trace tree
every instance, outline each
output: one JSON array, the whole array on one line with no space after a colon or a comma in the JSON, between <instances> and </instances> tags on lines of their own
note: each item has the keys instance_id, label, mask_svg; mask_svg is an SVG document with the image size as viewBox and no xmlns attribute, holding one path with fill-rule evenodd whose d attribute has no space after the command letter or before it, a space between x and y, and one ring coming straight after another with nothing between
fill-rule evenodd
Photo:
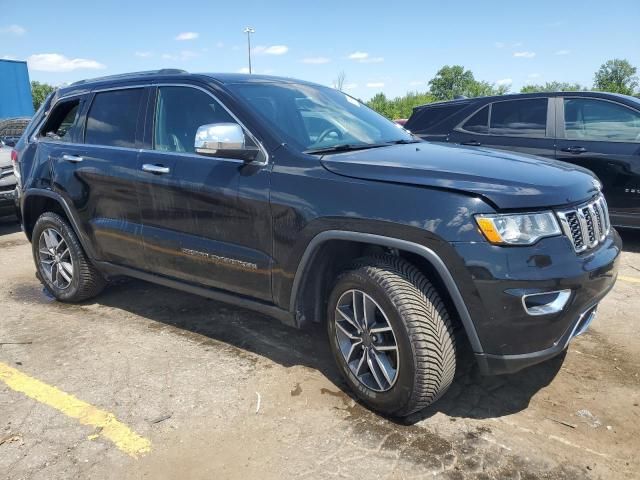
<instances>
[{"instance_id":1,"label":"tree","mask_svg":"<svg viewBox=\"0 0 640 480\"><path fill-rule=\"evenodd\" d=\"M33 106L36 111L44 101L49 94L55 90L55 88L49 84L43 83L36 81L32 81L31 86Z\"/></svg>"},{"instance_id":2,"label":"tree","mask_svg":"<svg viewBox=\"0 0 640 480\"><path fill-rule=\"evenodd\" d=\"M549 92L583 91L588 89L580 84L574 83L553 81L551 82L547 82L543 85L536 84L532 85L527 85L521 88L521 93Z\"/></svg>"},{"instance_id":3,"label":"tree","mask_svg":"<svg viewBox=\"0 0 640 480\"><path fill-rule=\"evenodd\" d=\"M389 100L384 94L380 92L375 95L372 99L367 102L368 106L382 115L390 119L408 118L411 114L414 107L428 103L432 103L435 99L430 93L410 92L403 96Z\"/></svg>"},{"instance_id":4,"label":"tree","mask_svg":"<svg viewBox=\"0 0 640 480\"><path fill-rule=\"evenodd\" d=\"M346 75L344 71L340 71L337 77L334 81L333 84L333 88L334 88L340 91L343 91L345 80L346 82Z\"/></svg>"},{"instance_id":5,"label":"tree","mask_svg":"<svg viewBox=\"0 0 640 480\"><path fill-rule=\"evenodd\" d=\"M637 69L630 64L626 59L613 59L604 63L596 73L594 79L594 89L604 91L629 95L633 95L638 85L638 78L636 75Z\"/></svg>"},{"instance_id":6,"label":"tree","mask_svg":"<svg viewBox=\"0 0 640 480\"><path fill-rule=\"evenodd\" d=\"M432 95L438 100L449 100L461 95L467 95L475 82L473 74L470 70L465 70L463 66L457 65L450 66L446 65L437 72L435 77L429 81L430 90Z\"/></svg>"},{"instance_id":7,"label":"tree","mask_svg":"<svg viewBox=\"0 0 640 480\"><path fill-rule=\"evenodd\" d=\"M431 93L436 100L449 100L459 96L476 97L480 96L501 95L509 92L509 85L497 85L484 81L479 81L475 79L473 73L469 70L465 70L463 66L456 65L452 66L446 65L439 70L434 78L429 81L430 89Z\"/></svg>"}]
</instances>

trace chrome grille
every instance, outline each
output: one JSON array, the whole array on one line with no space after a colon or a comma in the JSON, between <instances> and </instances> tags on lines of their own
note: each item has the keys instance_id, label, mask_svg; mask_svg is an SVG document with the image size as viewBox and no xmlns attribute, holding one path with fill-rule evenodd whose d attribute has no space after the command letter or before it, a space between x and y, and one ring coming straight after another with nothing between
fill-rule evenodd
<instances>
[{"instance_id":1,"label":"chrome grille","mask_svg":"<svg viewBox=\"0 0 640 480\"><path fill-rule=\"evenodd\" d=\"M600 195L590 202L569 210L565 210L557 212L563 232L571 241L576 252L582 252L594 248L605 239L610 230L610 225L607 205L604 196Z\"/></svg>"}]
</instances>

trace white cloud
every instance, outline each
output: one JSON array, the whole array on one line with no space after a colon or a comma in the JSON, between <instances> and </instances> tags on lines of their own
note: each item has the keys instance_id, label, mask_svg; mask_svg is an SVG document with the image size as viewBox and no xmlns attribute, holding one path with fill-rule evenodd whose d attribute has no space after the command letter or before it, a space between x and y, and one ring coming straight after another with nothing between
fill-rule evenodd
<instances>
[{"instance_id":1,"label":"white cloud","mask_svg":"<svg viewBox=\"0 0 640 480\"><path fill-rule=\"evenodd\" d=\"M199 33L195 32L180 32L175 38L175 40L181 41L194 40L198 38L199 37Z\"/></svg>"},{"instance_id":2,"label":"white cloud","mask_svg":"<svg viewBox=\"0 0 640 480\"><path fill-rule=\"evenodd\" d=\"M532 58L536 56L536 54L535 52L527 51L521 51L517 52L514 52L513 55L514 57L525 58Z\"/></svg>"},{"instance_id":3,"label":"white cloud","mask_svg":"<svg viewBox=\"0 0 640 480\"><path fill-rule=\"evenodd\" d=\"M0 59L7 60L16 60L16 57L11 55L4 55L0 57Z\"/></svg>"},{"instance_id":4,"label":"white cloud","mask_svg":"<svg viewBox=\"0 0 640 480\"><path fill-rule=\"evenodd\" d=\"M381 88L385 86L384 82L368 82L370 83L366 83L366 87L371 88Z\"/></svg>"},{"instance_id":5,"label":"white cloud","mask_svg":"<svg viewBox=\"0 0 640 480\"><path fill-rule=\"evenodd\" d=\"M136 51L134 55L137 57L145 58L150 57L153 55L152 52L146 51Z\"/></svg>"},{"instance_id":6,"label":"white cloud","mask_svg":"<svg viewBox=\"0 0 640 480\"><path fill-rule=\"evenodd\" d=\"M356 83L346 83L348 84L344 84L343 87L344 90L352 90L358 87L358 84Z\"/></svg>"},{"instance_id":7,"label":"white cloud","mask_svg":"<svg viewBox=\"0 0 640 480\"><path fill-rule=\"evenodd\" d=\"M369 57L369 54L366 52L356 51L348 56L349 59L354 60L359 60L357 61L363 60Z\"/></svg>"},{"instance_id":8,"label":"white cloud","mask_svg":"<svg viewBox=\"0 0 640 480\"><path fill-rule=\"evenodd\" d=\"M555 55L568 55L572 52L570 50L566 49L562 49L555 52Z\"/></svg>"},{"instance_id":9,"label":"white cloud","mask_svg":"<svg viewBox=\"0 0 640 480\"><path fill-rule=\"evenodd\" d=\"M287 53L289 49L287 45L274 45L270 46L256 46L253 50L252 48L253 53L258 55L262 54L273 55L282 55Z\"/></svg>"},{"instance_id":10,"label":"white cloud","mask_svg":"<svg viewBox=\"0 0 640 480\"><path fill-rule=\"evenodd\" d=\"M60 72L67 72L82 69L104 69L106 66L94 60L78 58L70 59L63 55L55 53L46 53L42 54L35 54L28 57L27 61L30 69L37 71Z\"/></svg>"},{"instance_id":11,"label":"white cloud","mask_svg":"<svg viewBox=\"0 0 640 480\"><path fill-rule=\"evenodd\" d=\"M249 72L249 68L247 67L242 67L236 72L239 73L244 74L248 74Z\"/></svg>"},{"instance_id":12,"label":"white cloud","mask_svg":"<svg viewBox=\"0 0 640 480\"><path fill-rule=\"evenodd\" d=\"M348 59L356 61L360 63L380 63L384 61L384 57L371 57L368 52L356 51L347 56Z\"/></svg>"},{"instance_id":13,"label":"white cloud","mask_svg":"<svg viewBox=\"0 0 640 480\"><path fill-rule=\"evenodd\" d=\"M496 48L503 48L505 47L505 43L503 42L495 42L494 45Z\"/></svg>"},{"instance_id":14,"label":"white cloud","mask_svg":"<svg viewBox=\"0 0 640 480\"><path fill-rule=\"evenodd\" d=\"M0 33L6 33L20 36L25 34L26 33L26 29L19 25L13 24L5 27L0 27Z\"/></svg>"},{"instance_id":15,"label":"white cloud","mask_svg":"<svg viewBox=\"0 0 640 480\"><path fill-rule=\"evenodd\" d=\"M510 78L506 78L498 80L497 79L496 84L499 86L510 86L513 82L514 81Z\"/></svg>"},{"instance_id":16,"label":"white cloud","mask_svg":"<svg viewBox=\"0 0 640 480\"><path fill-rule=\"evenodd\" d=\"M521 42L517 42L512 45L515 48L520 47L524 44Z\"/></svg>"},{"instance_id":17,"label":"white cloud","mask_svg":"<svg viewBox=\"0 0 640 480\"><path fill-rule=\"evenodd\" d=\"M410 81L409 84L411 86L418 86L423 85L426 83L423 81Z\"/></svg>"},{"instance_id":18,"label":"white cloud","mask_svg":"<svg viewBox=\"0 0 640 480\"><path fill-rule=\"evenodd\" d=\"M331 59L326 57L309 57L302 59L302 63L309 64L324 64L328 63L332 60Z\"/></svg>"}]
</instances>

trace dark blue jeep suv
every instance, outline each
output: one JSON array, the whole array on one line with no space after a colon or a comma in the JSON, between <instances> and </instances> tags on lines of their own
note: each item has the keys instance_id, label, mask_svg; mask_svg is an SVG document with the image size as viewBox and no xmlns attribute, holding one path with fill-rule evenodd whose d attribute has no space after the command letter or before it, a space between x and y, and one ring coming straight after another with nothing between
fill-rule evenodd
<instances>
[{"instance_id":1,"label":"dark blue jeep suv","mask_svg":"<svg viewBox=\"0 0 640 480\"><path fill-rule=\"evenodd\" d=\"M436 401L453 381L458 350L471 347L484 374L513 372L563 352L571 339L585 330L594 317L598 303L614 285L621 242L611 225L599 182L586 169L529 156L422 142L342 92L303 81L254 75L200 74L165 69L84 81L59 89L38 114L17 146L22 226L32 245L38 278L59 301L78 302L97 295L111 276L127 275L262 311L295 327L310 322L324 322L338 367L359 398L372 408L390 415L405 416Z\"/></svg>"}]
</instances>

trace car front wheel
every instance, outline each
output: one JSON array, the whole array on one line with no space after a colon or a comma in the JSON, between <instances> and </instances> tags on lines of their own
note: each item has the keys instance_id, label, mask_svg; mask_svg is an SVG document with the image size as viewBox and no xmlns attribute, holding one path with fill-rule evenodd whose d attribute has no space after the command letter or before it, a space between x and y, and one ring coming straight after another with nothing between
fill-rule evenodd
<instances>
[{"instance_id":1,"label":"car front wheel","mask_svg":"<svg viewBox=\"0 0 640 480\"><path fill-rule=\"evenodd\" d=\"M449 315L436 289L416 267L399 257L377 256L360 259L355 266L339 276L329 299L328 312L328 333L333 354L345 379L363 402L375 410L393 416L405 416L422 409L434 402L445 392L453 380L456 364L455 342Z\"/></svg>"}]
</instances>

